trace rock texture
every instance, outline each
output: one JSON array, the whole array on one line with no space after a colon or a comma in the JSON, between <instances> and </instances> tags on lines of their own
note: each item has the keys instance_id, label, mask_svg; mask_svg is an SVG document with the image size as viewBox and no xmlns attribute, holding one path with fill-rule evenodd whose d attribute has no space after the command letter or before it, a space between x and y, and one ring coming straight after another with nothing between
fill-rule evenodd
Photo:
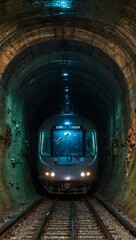
<instances>
[{"instance_id":1,"label":"rock texture","mask_svg":"<svg viewBox=\"0 0 136 240\"><path fill-rule=\"evenodd\" d=\"M76 111L88 117L94 122L98 129L100 146L99 156L100 162L98 185L98 192L106 198L110 199L125 211L131 218L136 219L136 186L135 182L136 176L136 153L135 149L136 133L136 60L136 3L132 0L125 0L116 1L108 0L102 1L98 0L70 1L22 0L6 0L0 2L0 125L0 185L2 193L0 197L0 213L4 212L8 208L26 198L34 192L34 183L37 176L36 163L37 132L40 124L46 117L59 111L64 98L64 88L69 87L71 101L75 107ZM62 72L66 68L69 74L68 80L62 77Z\"/></svg>"}]
</instances>

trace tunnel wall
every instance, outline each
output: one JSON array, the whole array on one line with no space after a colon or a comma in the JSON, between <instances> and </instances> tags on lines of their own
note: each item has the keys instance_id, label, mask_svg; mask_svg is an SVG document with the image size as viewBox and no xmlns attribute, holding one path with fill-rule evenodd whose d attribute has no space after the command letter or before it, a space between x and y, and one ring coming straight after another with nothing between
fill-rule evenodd
<instances>
[{"instance_id":1,"label":"tunnel wall","mask_svg":"<svg viewBox=\"0 0 136 240\"><path fill-rule=\"evenodd\" d=\"M135 135L136 125L134 109L135 109L135 100L134 96L135 92L135 69L128 56L115 44L110 39L107 43L106 39L90 32L82 29L76 28L64 28L64 33L63 37L61 29L57 28L56 30L58 39L59 38L71 39L83 41L98 47L106 54L110 56L117 64L120 68L125 78L128 85L128 97L130 101L131 106L129 114L129 119L124 117L124 121L126 121L128 126L127 133L124 133L124 130L119 127L122 126L122 111L118 115L118 110L117 108L111 117L111 123L109 120L109 126L107 132L107 136L109 140L115 142L110 144L110 150L111 154L109 167L111 172L118 167L118 170L114 176L113 175L109 183L107 178L106 181L106 187L101 186L101 194L104 194L106 198L110 198L111 195L116 203L118 200L122 201L122 206L125 206L128 215L134 218L136 214L136 210L133 211L133 217L130 208L134 205L135 201L133 197L135 193L135 185L134 180L136 176L135 173L135 165L136 160L135 155L135 147L130 145L131 140L135 140ZM25 34L14 40L1 51L0 56L0 73L2 77L6 68L10 62L16 55L26 48L37 43L55 38L53 28L40 28L40 29L31 31L31 32ZM14 151L14 145L9 152L9 164L6 165L6 170L13 168L11 162L12 154ZM129 161L127 175L126 173L120 178L120 171L123 172L127 161ZM14 189L19 199L22 196L18 192L17 185L18 181L15 181ZM15 131L15 127L8 114L8 125L12 124L14 131L13 135L16 135ZM116 140L119 141L120 149L114 145ZM22 164L17 164L17 169L25 168ZM120 179L118 187L114 184L116 179ZM18 122L21 118L22 113L19 113ZM119 140L116 139L117 135L121 135ZM16 107L17 111L19 109L20 103ZM22 142L19 147L19 152L22 147ZM24 178L23 187L27 179ZM123 141L125 146L120 147ZM118 128L120 129L118 134L117 129ZM124 169L122 171L121 165ZM123 190L119 191L121 187ZM9 185L10 189L13 188ZM128 154L130 155L128 160ZM19 160L23 162L25 160ZM114 194L118 192L118 194Z\"/></svg>"},{"instance_id":2,"label":"tunnel wall","mask_svg":"<svg viewBox=\"0 0 136 240\"><path fill-rule=\"evenodd\" d=\"M1 85L1 97L0 95L1 103L1 114L2 116L0 122L0 149L1 147L0 155L1 153L0 160L0 168L1 172L0 177L0 187L1 191L0 200L0 214L3 214L5 211L27 199L35 193L34 189L32 185L32 177L31 179L29 160L30 160L29 143L27 137L25 122L24 118L25 116L22 106L21 102L16 97L9 89L5 90Z\"/></svg>"},{"instance_id":3,"label":"tunnel wall","mask_svg":"<svg viewBox=\"0 0 136 240\"><path fill-rule=\"evenodd\" d=\"M5 168L5 155L7 142L6 141L6 131L4 115L4 107L5 103L4 102L5 98L5 94L6 94L5 90L1 84L0 86L0 116L1 114L0 121L0 192L1 190L0 199L0 214L3 214L6 209L7 211L7 208L11 207L11 201L10 196L8 192L8 188L6 179Z\"/></svg>"},{"instance_id":4,"label":"tunnel wall","mask_svg":"<svg viewBox=\"0 0 136 240\"><path fill-rule=\"evenodd\" d=\"M98 190L97 194L106 200L114 204L117 209L121 210L131 218L134 220L136 219L136 210L135 206L136 200L135 195L136 183L135 185L136 173L136 131L135 133L136 125L135 118L132 120L127 118L127 114L126 109L123 110L124 107L118 102L118 104L112 112L109 118L105 134L106 141L106 151L103 157L106 159L101 159L101 156L99 156L100 164L100 178L98 181Z\"/></svg>"}]
</instances>

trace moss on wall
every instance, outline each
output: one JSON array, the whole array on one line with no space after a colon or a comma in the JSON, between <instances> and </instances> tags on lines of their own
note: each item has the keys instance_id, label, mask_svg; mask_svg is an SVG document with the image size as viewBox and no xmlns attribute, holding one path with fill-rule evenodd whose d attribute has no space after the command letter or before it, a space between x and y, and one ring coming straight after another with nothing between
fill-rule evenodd
<instances>
[{"instance_id":1,"label":"moss on wall","mask_svg":"<svg viewBox=\"0 0 136 240\"><path fill-rule=\"evenodd\" d=\"M3 87L1 85L0 88L0 214L3 214L6 209L10 207L11 207L11 201L10 196L8 192L8 189L6 183L6 178L4 165L5 151L6 151L5 144L5 131L4 114L5 112L4 105L5 91Z\"/></svg>"},{"instance_id":2,"label":"moss on wall","mask_svg":"<svg viewBox=\"0 0 136 240\"><path fill-rule=\"evenodd\" d=\"M25 127L25 122L24 118L25 114L23 111L22 106L20 101L14 97L9 93L6 103L6 125L7 123L9 127L10 125L11 133L11 144L7 148L5 163L6 174L7 178L7 186L8 184L10 194L14 202L19 202L22 200L27 198L34 190L32 186L30 171L29 166L29 161L27 153L28 151L29 144L26 136Z\"/></svg>"},{"instance_id":3,"label":"moss on wall","mask_svg":"<svg viewBox=\"0 0 136 240\"><path fill-rule=\"evenodd\" d=\"M7 92L6 97L6 102L3 101L3 117L0 122L0 192L1 190L0 198L0 214L3 214L5 210L16 204L17 204L26 199L35 192L34 187L33 189L32 183L29 166L29 159L28 152L29 144L27 140L25 130L24 113L19 100L14 97L11 93Z\"/></svg>"},{"instance_id":4,"label":"moss on wall","mask_svg":"<svg viewBox=\"0 0 136 240\"><path fill-rule=\"evenodd\" d=\"M122 208L122 211L128 215L132 219L136 220L136 180L135 182L136 176L136 138L135 126L136 125L132 124L132 128L128 127L127 132L125 127L127 119L122 114L118 114L118 123L116 123L116 117L117 113L115 110L115 114L112 115L112 119L113 125L109 121L108 132L108 140L112 139L112 144L108 143L110 150L110 157L109 161L111 162L109 169L108 168L109 174L109 178L105 178L105 184L103 185L104 181L102 182L99 193L109 201L113 202L117 208Z\"/></svg>"}]
</instances>

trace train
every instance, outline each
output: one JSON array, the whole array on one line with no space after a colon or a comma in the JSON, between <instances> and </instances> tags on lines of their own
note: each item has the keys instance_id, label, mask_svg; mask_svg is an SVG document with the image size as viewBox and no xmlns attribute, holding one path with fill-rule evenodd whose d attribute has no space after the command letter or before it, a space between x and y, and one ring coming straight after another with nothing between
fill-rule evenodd
<instances>
[{"instance_id":1,"label":"train","mask_svg":"<svg viewBox=\"0 0 136 240\"><path fill-rule=\"evenodd\" d=\"M84 194L88 192L91 188L92 184L96 181L97 177L98 161L98 154L97 133L96 129L89 119L83 116L77 114L69 113L61 113L51 117L47 119L41 124L38 135L38 176L40 181L44 188L48 193L59 194Z\"/></svg>"}]
</instances>

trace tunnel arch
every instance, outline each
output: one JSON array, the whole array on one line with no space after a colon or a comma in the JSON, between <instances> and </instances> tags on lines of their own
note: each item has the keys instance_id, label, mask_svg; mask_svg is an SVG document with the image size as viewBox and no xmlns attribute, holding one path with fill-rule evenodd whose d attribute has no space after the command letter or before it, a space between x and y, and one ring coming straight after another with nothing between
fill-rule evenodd
<instances>
[{"instance_id":1,"label":"tunnel arch","mask_svg":"<svg viewBox=\"0 0 136 240\"><path fill-rule=\"evenodd\" d=\"M80 41L93 46L101 49L103 53L107 55L117 64L124 76L124 80L126 88L126 94L128 94L128 100L130 97L131 109L131 114L132 118L134 116L133 111L134 105L133 100L133 88L135 85L135 76L134 72L133 67L129 61L130 60L122 50L118 48L115 44L109 41L108 44L106 40L106 39L99 36L88 31L81 29L68 28L64 28L64 37L58 27L57 31L58 33L57 38L62 39L69 40ZM27 49L28 49L33 46L34 47L38 44L45 41L45 42L50 41L55 39L54 30L53 28L47 28L47 32L45 27L44 29L35 30L24 35L18 39L14 40L11 44L7 45L6 47L0 55L1 62L0 67L0 72L2 76L3 85L7 86L6 85L6 81L7 79L6 74L7 70L11 63L14 58L20 54ZM11 71L11 76L13 73L14 77L18 78L15 71ZM9 88L11 83L9 81L9 85L7 85ZM114 135L116 135L115 130L114 128ZM9 73L8 77L10 80L10 75ZM111 142L109 147L110 148L111 146ZM125 157L125 155L123 160L124 162ZM132 122L133 124L133 118L132 120L131 118ZM29 80L29 76L28 74L28 78ZM83 79L83 75L81 75L82 77ZM114 126L114 123L110 123L113 124ZM111 166L108 167L111 168ZM16 102L16 97L15 100ZM21 113L20 116L21 118ZM116 125L115 128L117 127ZM109 165L111 164L110 162Z\"/></svg>"},{"instance_id":2,"label":"tunnel arch","mask_svg":"<svg viewBox=\"0 0 136 240\"><path fill-rule=\"evenodd\" d=\"M124 75L126 82L127 80L128 88L128 94L130 99L131 109L131 118L133 118L135 114L134 113L135 106L133 94L133 88L135 88L135 72L133 66L133 62L129 60L129 55L127 54L122 50L113 42L99 35L87 30L78 28L64 27L64 25L62 29L62 27L55 27L56 29L55 33L53 27L46 27L30 31L30 32L24 34L20 37L16 39L16 38L1 51L0 58L0 71L1 79L3 79L2 75L3 77L4 72L8 65L14 57L27 48L28 48L38 43L50 40L57 39L72 39L86 43L96 47L100 49L107 55L116 62L119 67Z\"/></svg>"},{"instance_id":3,"label":"tunnel arch","mask_svg":"<svg viewBox=\"0 0 136 240\"><path fill-rule=\"evenodd\" d=\"M13 75L12 81L13 83L13 87L12 89L14 92L20 87L21 91L27 83L28 85L29 78L33 78L34 73L38 72L38 76L40 73L43 78L46 77L46 73L44 77L43 68L47 65L50 69L51 64L55 66L55 62L56 64L56 69L62 67L62 61L61 64L57 65L57 60L63 58L62 53L57 52L56 51L55 56L52 51L51 53L46 53L48 47L52 47L48 44L43 53L40 52L42 50L43 52L44 46L44 42L43 42L39 43L38 43L26 48L19 53L15 59L17 58L17 62L14 62L12 59L10 63L10 68L7 67L5 73L3 73L3 85L5 82L5 87L9 85L10 85L10 75ZM76 52L74 43L71 52L67 50L67 55L68 61L73 61L77 64L76 68L82 69L80 74L84 75L85 74L81 72L88 72L94 80L95 82L96 75L98 71L100 76L101 74L102 76L102 72L106 72L108 77L111 78L110 74L111 76L113 73L113 83L115 78L115 82L114 86L109 86L109 91L111 91L116 88L119 90L119 84L120 85L124 95L124 98L127 93L129 91L124 89L127 89L127 84L124 77L124 81L123 79L123 75L117 76L116 72L119 70L114 67L114 62L113 60L113 65L112 64L108 66L108 62L110 62L110 58L104 59L104 55L103 51L100 50L92 45L85 43L81 44L82 42L75 40L72 42L76 42L79 46ZM105 69L96 69L97 72L96 72L92 73L88 71L88 70L91 65L91 68L96 68L96 63L98 66L98 63L105 67ZM89 47L87 48L86 52L82 52L78 53L79 48L85 48L85 45L87 45L91 47L91 49L87 57L87 52L88 50L89 52ZM38 46L40 46L41 43L42 46L40 50L38 54L40 55L38 56L37 57L37 53L34 53L34 49ZM24 70L25 68L27 73L32 72L32 74L27 76L26 74L25 76L25 70L23 74L23 70ZM45 73L51 70L47 68ZM37 71L40 65L41 70ZM116 81L118 81L118 86L115 86L116 85ZM112 91L109 96L109 99L111 95L112 97ZM73 41L68 39L67 41L71 42ZM54 41L52 40L45 42L52 42ZM93 67L93 61L96 62ZM24 68L22 69L21 68L21 64ZM22 54L22 59L18 56L21 56ZM14 84L15 80L16 78L16 84ZM89 54L93 54L90 57ZM83 59L86 58L86 60L80 60ZM20 60L21 62L19 67L19 64ZM19 84L22 84L22 86L19 86ZM36 69L32 71L31 71L32 69ZM25 80L23 78L28 79L24 81ZM55 43L57 41L55 40L54 40ZM11 59L14 56L12 55ZM31 57L27 57L25 56L30 56ZM26 61L26 64L23 62ZM58 42L60 41L62 40L58 40ZM104 80L106 81L108 82L108 80ZM103 80L103 84L105 84ZM35 52L38 51L37 49ZM74 54L72 51L74 51ZM21 75L21 77L18 76ZM80 78L80 76L77 77ZM84 78L84 76L81 77ZM105 78L105 76L102 77ZM55 67L54 70L55 72Z\"/></svg>"},{"instance_id":4,"label":"tunnel arch","mask_svg":"<svg viewBox=\"0 0 136 240\"><path fill-rule=\"evenodd\" d=\"M59 27L56 27L57 37L57 38L62 39L71 39L88 43L95 46L99 48L105 53L111 57L117 64L120 68L124 74L128 83L129 88L133 87L134 83L135 74L134 73L133 65L131 65L131 62L128 56L116 45L111 41L109 39L107 43L107 39L103 37L95 34L90 31L89 31L82 29L68 27L64 27L63 30L63 35L61 31L63 29ZM15 39L2 50L0 56L1 61L0 68L0 74L2 75L9 62L20 52L24 49L33 45L37 43L54 39L56 39L56 36L54 32L54 28L50 27L46 28L42 28L35 30L29 32L16 39ZM130 75L128 79L127 71L128 73L128 70L131 75L131 81L129 81Z\"/></svg>"}]
</instances>

